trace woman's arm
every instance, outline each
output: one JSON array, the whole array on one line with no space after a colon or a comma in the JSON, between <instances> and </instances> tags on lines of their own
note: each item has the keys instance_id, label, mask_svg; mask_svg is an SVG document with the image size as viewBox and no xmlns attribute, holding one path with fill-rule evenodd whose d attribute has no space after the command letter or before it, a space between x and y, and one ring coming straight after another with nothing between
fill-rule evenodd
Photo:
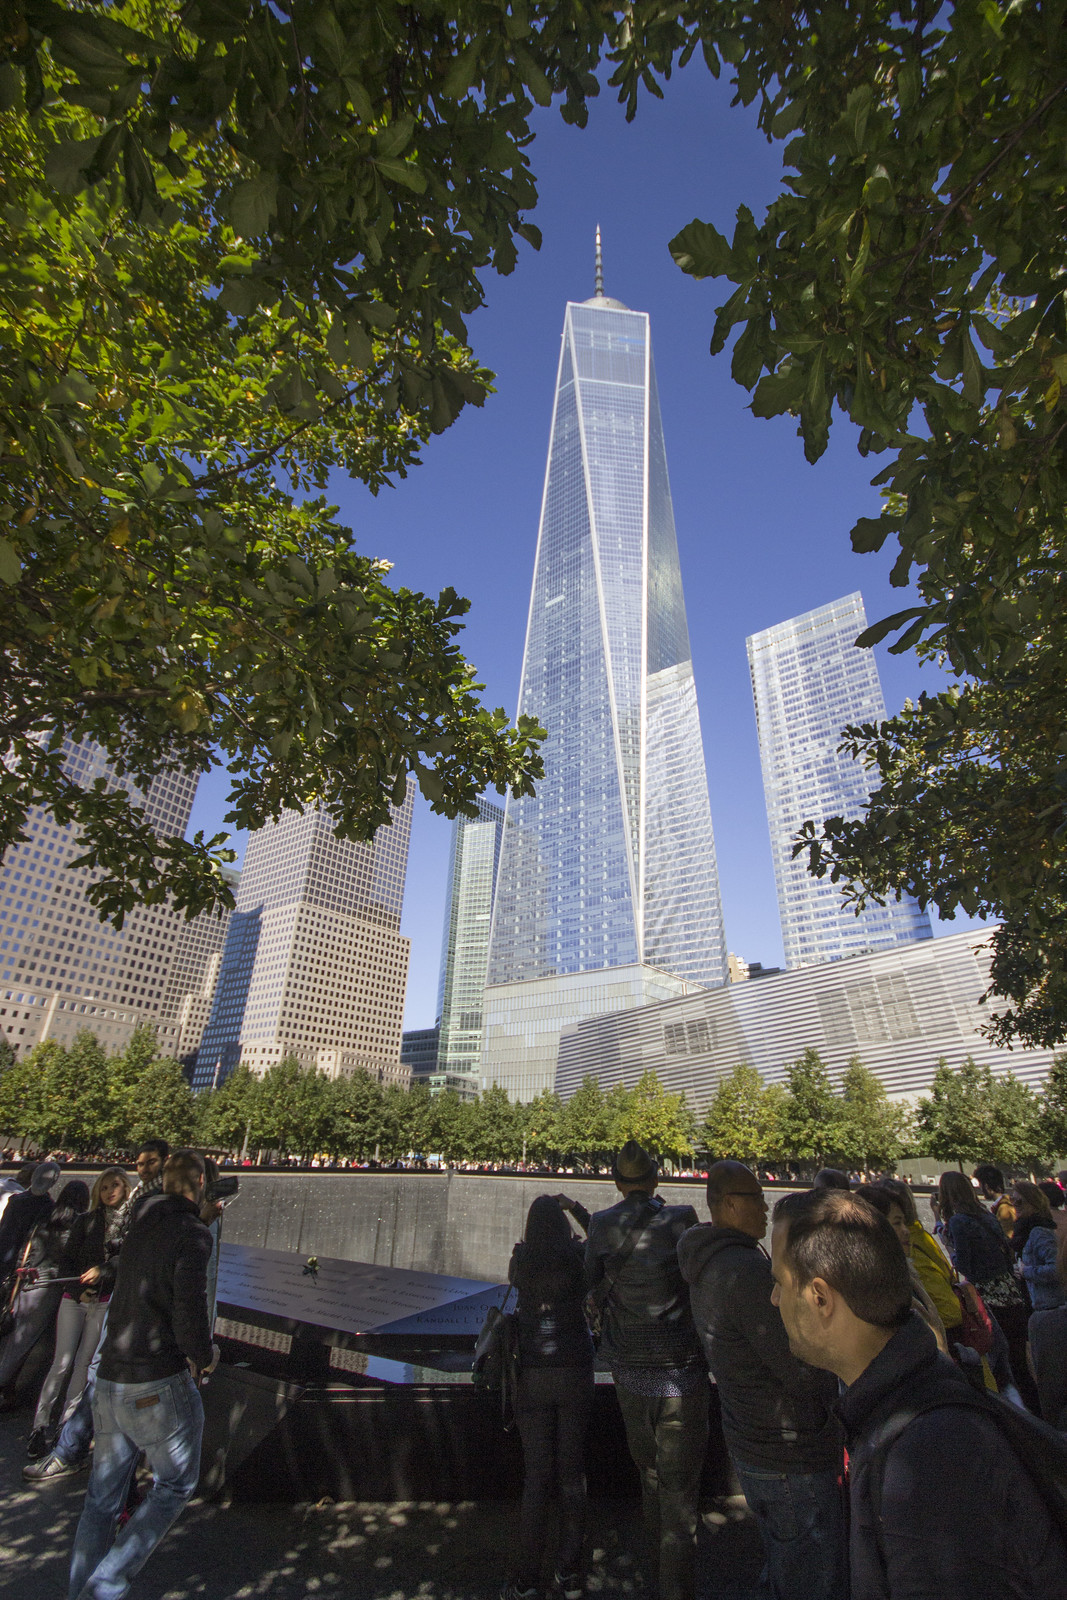
<instances>
[{"instance_id":1,"label":"woman's arm","mask_svg":"<svg viewBox=\"0 0 1067 1600\"><path fill-rule=\"evenodd\" d=\"M1037 1228L1032 1231L1025 1247L1022 1260L1024 1278L1029 1282L1042 1285L1054 1285L1058 1283L1056 1263L1056 1237L1049 1229Z\"/></svg>"}]
</instances>

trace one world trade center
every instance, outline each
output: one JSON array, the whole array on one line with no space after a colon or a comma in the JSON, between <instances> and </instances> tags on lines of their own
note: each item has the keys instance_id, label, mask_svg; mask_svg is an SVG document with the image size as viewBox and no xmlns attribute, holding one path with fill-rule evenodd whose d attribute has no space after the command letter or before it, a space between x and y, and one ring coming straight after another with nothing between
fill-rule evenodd
<instances>
[{"instance_id":1,"label":"one world trade center","mask_svg":"<svg viewBox=\"0 0 1067 1600\"><path fill-rule=\"evenodd\" d=\"M647 313L631 311L603 293L598 232L596 294L566 307L518 707L546 728L545 774L533 796L509 797L495 898L483 1016L482 1077L525 1101L553 1085L560 1032L585 1017L676 997L694 986L720 986L728 973L706 774Z\"/></svg>"}]
</instances>

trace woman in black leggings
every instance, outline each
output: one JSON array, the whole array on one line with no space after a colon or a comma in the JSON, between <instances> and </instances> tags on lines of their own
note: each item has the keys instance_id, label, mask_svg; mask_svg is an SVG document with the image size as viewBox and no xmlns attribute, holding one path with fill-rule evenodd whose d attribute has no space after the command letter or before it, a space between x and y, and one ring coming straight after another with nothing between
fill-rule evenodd
<instances>
[{"instance_id":1,"label":"woman in black leggings","mask_svg":"<svg viewBox=\"0 0 1067 1600\"><path fill-rule=\"evenodd\" d=\"M523 1447L525 1476L521 1508L519 1556L515 1576L503 1589L501 1600L531 1600L537 1595L548 1530L549 1502L558 1496L560 1511L555 1587L564 1600L579 1600L583 1589L581 1563L586 1501L584 1450L593 1396L593 1345L584 1314L584 1250L564 1215L568 1209L586 1231L590 1216L582 1206L562 1195L538 1197L530 1207L523 1241L515 1246L509 1269L509 1280L517 1290L520 1371L515 1404L516 1419Z\"/></svg>"}]
</instances>

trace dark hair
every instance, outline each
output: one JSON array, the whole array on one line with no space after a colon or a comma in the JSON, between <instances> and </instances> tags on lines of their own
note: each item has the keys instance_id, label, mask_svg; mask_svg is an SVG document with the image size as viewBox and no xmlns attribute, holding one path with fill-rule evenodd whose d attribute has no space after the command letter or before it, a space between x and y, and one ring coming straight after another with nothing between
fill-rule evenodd
<instances>
[{"instance_id":1,"label":"dark hair","mask_svg":"<svg viewBox=\"0 0 1067 1600\"><path fill-rule=\"evenodd\" d=\"M1037 1218L1050 1224L1052 1223L1051 1209L1047 1197L1043 1194L1040 1186L1025 1180L1017 1180L1012 1186L1012 1195L1018 1195L1020 1199L1028 1205Z\"/></svg>"},{"instance_id":2,"label":"dark hair","mask_svg":"<svg viewBox=\"0 0 1067 1600\"><path fill-rule=\"evenodd\" d=\"M990 1163L981 1163L974 1169L973 1176L982 1187L1003 1192L1005 1187L1003 1173L998 1167Z\"/></svg>"},{"instance_id":3,"label":"dark hair","mask_svg":"<svg viewBox=\"0 0 1067 1600\"><path fill-rule=\"evenodd\" d=\"M976 1196L971 1182L961 1173L949 1170L941 1174L938 1186L943 1218L947 1221L954 1215L961 1214L977 1217L989 1215Z\"/></svg>"},{"instance_id":4,"label":"dark hair","mask_svg":"<svg viewBox=\"0 0 1067 1600\"><path fill-rule=\"evenodd\" d=\"M785 1254L801 1288L818 1276L842 1296L852 1313L862 1321L888 1330L902 1325L909 1316L912 1299L911 1277L904 1251L888 1220L863 1198L834 1189L813 1190L784 1196L775 1206L774 1221L786 1223Z\"/></svg>"},{"instance_id":5,"label":"dark hair","mask_svg":"<svg viewBox=\"0 0 1067 1600\"><path fill-rule=\"evenodd\" d=\"M750 1168L743 1163L732 1158L714 1162L707 1173L706 1196L709 1209L714 1208L725 1197L732 1192L738 1179L742 1174L751 1178L755 1177Z\"/></svg>"},{"instance_id":6,"label":"dark hair","mask_svg":"<svg viewBox=\"0 0 1067 1600\"><path fill-rule=\"evenodd\" d=\"M162 1162L166 1161L171 1154L169 1143L164 1139L151 1138L141 1142L138 1146L134 1156L138 1156L146 1152L153 1152L158 1154Z\"/></svg>"},{"instance_id":7,"label":"dark hair","mask_svg":"<svg viewBox=\"0 0 1067 1600\"><path fill-rule=\"evenodd\" d=\"M1065 1196L1060 1184L1053 1180L1042 1180L1037 1185L1038 1189L1044 1194L1052 1210L1065 1207Z\"/></svg>"},{"instance_id":8,"label":"dark hair","mask_svg":"<svg viewBox=\"0 0 1067 1600\"><path fill-rule=\"evenodd\" d=\"M15 1180L22 1188L27 1189L29 1188L33 1172L37 1164L36 1162L27 1162L18 1168L15 1176Z\"/></svg>"},{"instance_id":9,"label":"dark hair","mask_svg":"<svg viewBox=\"0 0 1067 1600\"><path fill-rule=\"evenodd\" d=\"M879 1185L871 1184L860 1184L851 1192L863 1199L882 1215L888 1218L889 1212L892 1205L897 1203L896 1198Z\"/></svg>"},{"instance_id":10,"label":"dark hair","mask_svg":"<svg viewBox=\"0 0 1067 1600\"><path fill-rule=\"evenodd\" d=\"M876 1187L886 1191L900 1208L909 1225L915 1225L919 1219L914 1195L909 1185L899 1179L888 1177L879 1180Z\"/></svg>"},{"instance_id":11,"label":"dark hair","mask_svg":"<svg viewBox=\"0 0 1067 1600\"><path fill-rule=\"evenodd\" d=\"M89 1210L90 1192L88 1185L84 1181L77 1179L71 1179L66 1182L60 1190L56 1198L54 1207L49 1220L52 1225L69 1223L77 1216Z\"/></svg>"},{"instance_id":12,"label":"dark hair","mask_svg":"<svg viewBox=\"0 0 1067 1600\"><path fill-rule=\"evenodd\" d=\"M182 1149L173 1152L168 1156L164 1168L164 1179L176 1180L182 1188L197 1188L197 1180L206 1177L206 1172L203 1158L196 1150Z\"/></svg>"},{"instance_id":13,"label":"dark hair","mask_svg":"<svg viewBox=\"0 0 1067 1600\"><path fill-rule=\"evenodd\" d=\"M548 1304L580 1293L583 1276L582 1257L564 1212L554 1197L545 1195L535 1198L529 1209L522 1243L517 1247L513 1278L521 1300L542 1304Z\"/></svg>"},{"instance_id":14,"label":"dark hair","mask_svg":"<svg viewBox=\"0 0 1067 1600\"><path fill-rule=\"evenodd\" d=\"M816 1174L813 1186L816 1190L836 1190L848 1192L852 1189L848 1175L838 1169L824 1167Z\"/></svg>"}]
</instances>

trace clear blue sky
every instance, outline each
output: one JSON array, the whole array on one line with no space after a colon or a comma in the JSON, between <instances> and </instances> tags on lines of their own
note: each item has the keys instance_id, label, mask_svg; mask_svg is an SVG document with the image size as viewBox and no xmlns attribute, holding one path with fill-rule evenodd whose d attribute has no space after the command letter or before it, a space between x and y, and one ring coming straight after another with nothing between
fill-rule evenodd
<instances>
[{"instance_id":1,"label":"clear blue sky","mask_svg":"<svg viewBox=\"0 0 1067 1600\"><path fill-rule=\"evenodd\" d=\"M872 621L908 603L887 581L894 554L855 556L847 538L854 520L879 506L869 482L880 463L859 458L851 425L836 419L829 450L816 467L807 465L791 419L755 420L747 409L748 395L730 379L728 354L711 360L707 345L725 284L693 282L674 267L666 243L696 215L729 232L738 204L747 203L758 216L778 191L781 145L768 146L749 111L729 106L730 90L696 63L667 84L664 102L647 99L630 125L609 91L593 103L587 129L566 128L556 112L541 113L530 154L542 197L533 217L545 236L540 253L520 244L520 263L510 278L487 276L487 305L469 324L474 353L497 374L496 394L428 445L424 465L377 499L342 477L332 487L361 551L392 560L394 582L435 594L448 583L472 600L463 644L486 684L485 699L514 716L564 305L593 292L593 235L598 222L603 232L606 293L650 315L701 717L729 948L747 959L779 965L782 953L745 648L746 635L859 588ZM412 834L403 925L412 942L406 1027L427 1026L434 1021L450 825L419 800ZM878 662L889 711L935 679L931 670L878 649ZM191 826L221 827L225 774L203 781Z\"/></svg>"}]
</instances>

